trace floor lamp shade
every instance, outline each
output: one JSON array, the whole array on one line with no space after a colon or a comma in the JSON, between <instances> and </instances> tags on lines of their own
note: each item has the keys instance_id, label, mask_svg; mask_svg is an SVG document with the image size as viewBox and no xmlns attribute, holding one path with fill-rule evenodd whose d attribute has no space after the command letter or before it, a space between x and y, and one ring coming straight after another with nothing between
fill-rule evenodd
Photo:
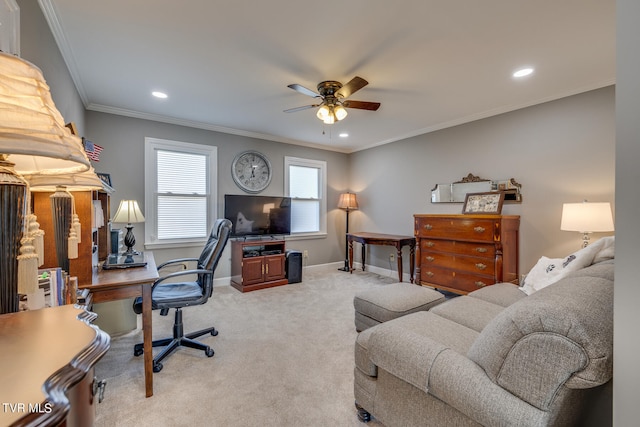
<instances>
[{"instance_id":1,"label":"floor lamp shade","mask_svg":"<svg viewBox=\"0 0 640 427\"><path fill-rule=\"evenodd\" d=\"M357 200L356 194L352 193L344 193L340 195L338 204L338 208L342 209L346 211L346 217L345 240L345 256L344 267L338 270L345 271L349 271L348 250L348 239L346 235L349 231L349 212L352 210L356 210L359 208Z\"/></svg>"},{"instance_id":2,"label":"floor lamp shade","mask_svg":"<svg viewBox=\"0 0 640 427\"><path fill-rule=\"evenodd\" d=\"M0 247L0 309L2 313L17 311L18 285L18 272L16 254L18 254L25 227L26 210L28 198L28 186L21 176L23 174L44 174L79 173L89 169L90 162L84 151L79 137L72 135L52 100L49 89L40 70L32 64L16 56L0 52L0 136L0 163L2 167L0 214L0 237L2 241Z\"/></svg>"}]
</instances>

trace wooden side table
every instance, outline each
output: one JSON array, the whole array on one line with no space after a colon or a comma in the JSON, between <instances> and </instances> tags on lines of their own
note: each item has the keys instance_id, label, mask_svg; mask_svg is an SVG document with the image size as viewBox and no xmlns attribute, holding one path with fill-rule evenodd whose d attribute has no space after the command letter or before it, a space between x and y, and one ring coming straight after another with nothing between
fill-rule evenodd
<instances>
[{"instance_id":1,"label":"wooden side table","mask_svg":"<svg viewBox=\"0 0 640 427\"><path fill-rule=\"evenodd\" d=\"M353 270L353 242L359 242L362 246L362 270L365 271L365 244L394 246L397 251L397 266L399 281L402 282L403 278L402 247L409 246L410 250L410 283L414 282L415 251L416 239L412 236L393 235L367 232L358 232L354 233L347 233L347 237L349 252L349 268L351 273Z\"/></svg>"}]
</instances>

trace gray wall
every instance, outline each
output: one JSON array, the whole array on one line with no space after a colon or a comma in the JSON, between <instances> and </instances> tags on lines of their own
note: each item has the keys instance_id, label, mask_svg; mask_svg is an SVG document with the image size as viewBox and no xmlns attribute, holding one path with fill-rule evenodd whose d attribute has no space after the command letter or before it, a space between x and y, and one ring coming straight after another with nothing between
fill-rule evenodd
<instances>
[{"instance_id":1,"label":"gray wall","mask_svg":"<svg viewBox=\"0 0 640 427\"><path fill-rule=\"evenodd\" d=\"M85 110L80 97L44 16L36 0L17 0L21 15L20 28L21 58L31 62L41 70L50 88L52 97L57 108L65 120L65 123L74 122L80 134L84 136L85 126Z\"/></svg>"},{"instance_id":2,"label":"gray wall","mask_svg":"<svg viewBox=\"0 0 640 427\"><path fill-rule=\"evenodd\" d=\"M446 213L462 213L462 204L430 204L431 189L437 184L456 181L470 173L488 179L514 179L522 185L522 204L504 204L503 214L521 215L520 238L520 271L525 274L541 256L562 257L580 248L581 237L578 233L559 230L563 203L584 200L614 203L615 140L614 87L608 87L431 133L352 154L350 169L351 188L358 193L360 210L353 212L350 218L353 229L399 234L413 234L413 214ZM390 248L370 247L367 262L388 266ZM607 234L594 234L593 240Z\"/></svg>"},{"instance_id":3,"label":"gray wall","mask_svg":"<svg viewBox=\"0 0 640 427\"><path fill-rule=\"evenodd\" d=\"M637 22L640 15L640 3L636 0L618 0L616 4L617 10L617 81L616 112L617 116L616 171L616 201L617 207L616 224L618 230L616 240L616 259L614 305L614 425L619 426L637 425L640 418L640 405L638 405L640 392L640 371L638 364L640 349L640 336L638 329L640 322L640 286L638 286L638 244L640 240L640 227L637 222L640 217L640 192L637 187L640 180L640 119L640 83L638 79L640 72L640 52L636 44L640 37L640 27Z\"/></svg>"},{"instance_id":4,"label":"gray wall","mask_svg":"<svg viewBox=\"0 0 640 427\"><path fill-rule=\"evenodd\" d=\"M96 171L110 174L115 191L111 199L111 209L114 214L121 199L137 199L144 211L144 139L149 137L216 146L218 150L218 215L223 216L224 194L243 194L232 180L230 166L236 154L249 149L256 149L267 155L271 161L274 173L271 183L261 195L284 195L284 156L293 156L326 161L328 172L327 198L328 202L327 238L291 240L287 243L287 249L307 250L309 255L306 265L324 264L342 260L343 256L344 213L336 208L339 194L347 189L348 171L348 155L334 152L216 132L90 111L87 114L88 139L104 147L99 163L95 164ZM154 249L155 261L160 262L179 257L198 256L201 247L170 249ZM224 255L215 277L228 277L230 273L229 257ZM136 248L141 248L144 241L144 224L135 224Z\"/></svg>"}]
</instances>

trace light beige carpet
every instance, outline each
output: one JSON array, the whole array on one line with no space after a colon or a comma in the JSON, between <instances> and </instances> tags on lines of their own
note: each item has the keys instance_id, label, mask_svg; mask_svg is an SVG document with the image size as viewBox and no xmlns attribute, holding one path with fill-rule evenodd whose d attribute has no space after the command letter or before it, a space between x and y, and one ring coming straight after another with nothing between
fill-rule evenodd
<instances>
[{"instance_id":1,"label":"light beige carpet","mask_svg":"<svg viewBox=\"0 0 640 427\"><path fill-rule=\"evenodd\" d=\"M110 350L96 367L96 376L107 380L104 401L97 406L96 426L105 426L365 426L358 421L354 406L353 381L355 332L353 298L358 291L394 283L398 279L360 271L350 274L333 267L305 268L302 283L243 293L228 286L216 287L212 298L206 305L183 309L185 330L189 332L213 325L220 331L217 337L207 335L201 339L215 349L215 355L210 359L201 351L181 347L163 363L163 371L154 375L154 397L144 398L143 357L133 357L133 345L143 339L140 331L112 339ZM171 336L174 313L162 318L156 310L153 315L153 338ZM378 422L372 421L367 426L379 427Z\"/></svg>"}]
</instances>

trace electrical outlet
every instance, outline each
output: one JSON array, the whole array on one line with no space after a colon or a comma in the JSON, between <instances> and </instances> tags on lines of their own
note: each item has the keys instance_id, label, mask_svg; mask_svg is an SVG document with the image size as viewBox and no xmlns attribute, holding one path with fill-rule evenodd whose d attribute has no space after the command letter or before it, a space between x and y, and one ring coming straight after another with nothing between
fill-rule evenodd
<instances>
[{"instance_id":1,"label":"electrical outlet","mask_svg":"<svg viewBox=\"0 0 640 427\"><path fill-rule=\"evenodd\" d=\"M306 258L304 259L308 258L309 254L308 256L308 250L304 250L303 253L303 258Z\"/></svg>"},{"instance_id":2,"label":"electrical outlet","mask_svg":"<svg viewBox=\"0 0 640 427\"><path fill-rule=\"evenodd\" d=\"M389 256L389 260L390 262L394 262L395 260L395 256L392 252Z\"/></svg>"}]
</instances>

